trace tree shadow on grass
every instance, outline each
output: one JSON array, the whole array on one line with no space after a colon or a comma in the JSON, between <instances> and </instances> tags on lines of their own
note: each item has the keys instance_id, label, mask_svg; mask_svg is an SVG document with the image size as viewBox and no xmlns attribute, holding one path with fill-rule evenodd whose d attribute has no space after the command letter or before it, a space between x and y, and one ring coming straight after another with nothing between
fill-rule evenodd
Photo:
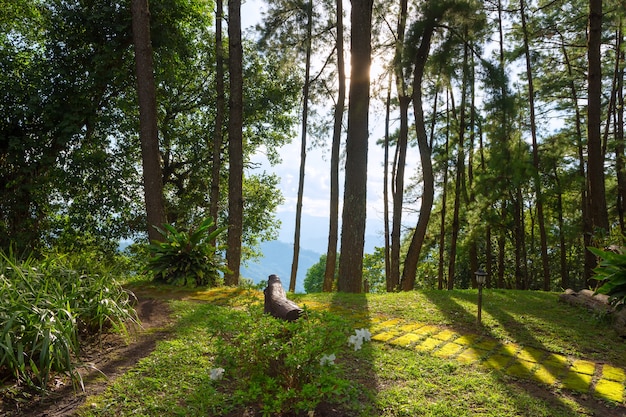
<instances>
[{"instance_id":1,"label":"tree shadow on grass","mask_svg":"<svg viewBox=\"0 0 626 417\"><path fill-rule=\"evenodd\" d=\"M347 347L346 354L338 358L337 363L344 371L344 376L350 385L344 402L339 404L321 404L316 411L315 416L333 416L340 417L363 416L374 416L378 415L374 405L377 386L377 380L373 365L373 360L371 344L367 337L363 338L364 333L361 329L369 329L372 323L366 294L333 293L328 300L320 305L315 302L302 302L306 306L310 305L317 309L322 309L342 319L350 330L345 342Z\"/></svg>"},{"instance_id":2,"label":"tree shadow on grass","mask_svg":"<svg viewBox=\"0 0 626 417\"><path fill-rule=\"evenodd\" d=\"M573 414L578 414L570 402L576 402L579 407L588 409L605 416L624 416L624 409L618 410L607 406L603 403L586 395L573 396L568 393L586 394L590 392L596 369L576 369L577 364L565 355L553 353L526 325L518 320L515 315L500 306L505 304L484 302L489 296L489 292L484 293L483 304L483 324L478 324L476 320L477 306L471 311L467 306L477 303L477 294L473 291L457 291L447 292L448 298L444 303L440 294L426 291L425 295L440 311L448 320L450 326L462 336L472 332L477 336L472 343L464 345L463 349L455 358L469 351L467 356L476 358L474 362L493 370L509 385L513 384L534 398L556 405ZM539 311L537 320L550 320L551 316ZM526 405L523 401L518 401L519 413L524 414ZM508 305L517 313L515 303L511 301ZM567 393L559 393L556 388L565 388ZM503 343L502 331L507 334ZM525 314L534 314L531 310ZM498 332L493 330L499 326ZM507 295L513 297L513 292Z\"/></svg>"}]
</instances>

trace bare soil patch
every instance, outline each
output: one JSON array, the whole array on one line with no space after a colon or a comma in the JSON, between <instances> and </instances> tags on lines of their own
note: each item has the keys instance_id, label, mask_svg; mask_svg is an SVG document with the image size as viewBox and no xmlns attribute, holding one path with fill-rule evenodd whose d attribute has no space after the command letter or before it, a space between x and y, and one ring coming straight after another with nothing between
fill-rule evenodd
<instances>
[{"instance_id":1,"label":"bare soil patch","mask_svg":"<svg viewBox=\"0 0 626 417\"><path fill-rule=\"evenodd\" d=\"M74 387L67 376L57 376L52 378L50 392L45 396L33 395L28 401L0 398L0 417L67 417L74 416L78 407L83 404L87 397L103 392L108 384L132 367L141 359L147 356L155 349L157 341L167 338L171 330L170 310L166 301L138 296L138 302L135 307L142 326L131 329L131 340L128 341L118 334L108 333L85 342L80 360L84 364L78 370L82 378L84 390L79 387Z\"/></svg>"}]
</instances>

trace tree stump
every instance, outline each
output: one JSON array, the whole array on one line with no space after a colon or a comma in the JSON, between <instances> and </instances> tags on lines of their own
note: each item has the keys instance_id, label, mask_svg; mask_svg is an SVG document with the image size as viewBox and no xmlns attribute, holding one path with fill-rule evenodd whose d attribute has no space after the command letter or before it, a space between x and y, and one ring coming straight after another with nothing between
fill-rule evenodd
<instances>
[{"instance_id":1,"label":"tree stump","mask_svg":"<svg viewBox=\"0 0 626 417\"><path fill-rule=\"evenodd\" d=\"M282 286L280 279L277 275L272 274L268 278L268 284L264 292L265 297L264 306L264 312L268 313L277 318L289 321L294 321L299 318L303 311L296 303L286 298L286 294Z\"/></svg>"}]
</instances>

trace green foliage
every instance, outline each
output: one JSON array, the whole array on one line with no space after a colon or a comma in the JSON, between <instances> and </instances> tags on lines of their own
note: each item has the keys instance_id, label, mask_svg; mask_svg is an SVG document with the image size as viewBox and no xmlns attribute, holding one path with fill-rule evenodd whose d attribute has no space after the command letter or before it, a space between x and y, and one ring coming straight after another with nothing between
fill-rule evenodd
<instances>
[{"instance_id":1,"label":"green foliage","mask_svg":"<svg viewBox=\"0 0 626 417\"><path fill-rule=\"evenodd\" d=\"M377 247L373 254L364 254L363 261L363 279L367 281L370 292L384 292L386 288L384 264L384 248ZM323 253L320 257L319 261L308 269L304 281L304 286L306 293L313 293L322 292L325 270L326 269L327 255ZM335 274L335 283L332 285L336 286L339 261L339 255L338 253Z\"/></svg>"},{"instance_id":2,"label":"green foliage","mask_svg":"<svg viewBox=\"0 0 626 417\"><path fill-rule=\"evenodd\" d=\"M588 249L595 255L602 259L598 265L594 270L595 275L593 278L603 283L597 290L598 293L605 294L609 296L610 303L620 309L623 308L626 302L626 253L622 251L618 252L604 251L597 248L589 247Z\"/></svg>"},{"instance_id":3,"label":"green foliage","mask_svg":"<svg viewBox=\"0 0 626 417\"><path fill-rule=\"evenodd\" d=\"M302 412L314 410L320 402L325 401L336 404L346 400L351 393L349 382L341 378L340 364L329 363L323 360L331 355L339 356L348 351L347 336L351 329L346 322L328 313L306 311L302 318L294 322L287 322L264 314L261 306L257 305L245 311L232 311L229 320L210 319L209 329L218 345L218 353L214 364L224 370L225 388L235 393L230 397L234 407L253 407L261 411L263 416L272 416L290 412Z\"/></svg>"},{"instance_id":4,"label":"green foliage","mask_svg":"<svg viewBox=\"0 0 626 417\"><path fill-rule=\"evenodd\" d=\"M210 217L201 222L197 229L188 232L178 231L171 225L167 224L163 226L165 230L155 227L165 239L163 242L154 242L148 246L153 255L148 261L145 270L154 276L154 280L176 285L185 285L189 282L193 282L197 286L216 286L220 278L220 271L224 271L223 261L212 242L223 232L227 229L226 227L214 228L215 224L213 219Z\"/></svg>"},{"instance_id":5,"label":"green foliage","mask_svg":"<svg viewBox=\"0 0 626 417\"><path fill-rule=\"evenodd\" d=\"M313 265L307 270L304 281L304 288L306 293L311 293L322 292L325 271L327 259L327 255L323 253L320 257L319 261ZM336 282L338 267L338 262L337 262L335 274L335 284Z\"/></svg>"},{"instance_id":6,"label":"green foliage","mask_svg":"<svg viewBox=\"0 0 626 417\"><path fill-rule=\"evenodd\" d=\"M376 247L373 254L364 254L363 261L363 277L369 285L369 292L386 292L385 266L384 247Z\"/></svg>"},{"instance_id":7,"label":"green foliage","mask_svg":"<svg viewBox=\"0 0 626 417\"><path fill-rule=\"evenodd\" d=\"M67 372L75 377L73 359L79 353L81 332L89 333L111 327L126 333L125 321L137 319L130 305L129 295L107 274L84 273L75 269L68 268L69 261L55 256L38 262L31 258L20 262L0 253L0 291L3 296L0 305L0 378L6 374L29 385L45 388L52 372Z\"/></svg>"}]
</instances>

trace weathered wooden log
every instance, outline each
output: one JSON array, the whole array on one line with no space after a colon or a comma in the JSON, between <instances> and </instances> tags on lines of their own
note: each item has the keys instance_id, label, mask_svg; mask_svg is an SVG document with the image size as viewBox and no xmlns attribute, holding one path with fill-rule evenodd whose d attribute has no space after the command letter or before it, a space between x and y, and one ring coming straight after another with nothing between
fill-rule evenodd
<instances>
[{"instance_id":1,"label":"weathered wooden log","mask_svg":"<svg viewBox=\"0 0 626 417\"><path fill-rule=\"evenodd\" d=\"M568 288L565 292L559 295L559 300L572 305L580 305L592 311L602 313L607 313L612 311L612 307L608 303L608 297L601 294L594 294L594 292L589 290L583 290L576 292Z\"/></svg>"},{"instance_id":2,"label":"weathered wooden log","mask_svg":"<svg viewBox=\"0 0 626 417\"><path fill-rule=\"evenodd\" d=\"M289 321L294 321L299 318L303 311L296 303L288 299L287 298L279 277L273 274L268 277L268 284L264 292L265 297L264 306L264 312L268 313L277 318Z\"/></svg>"},{"instance_id":3,"label":"weathered wooden log","mask_svg":"<svg viewBox=\"0 0 626 417\"><path fill-rule=\"evenodd\" d=\"M626 337L626 309L617 310L609 304L609 296L602 294L595 294L594 291L584 289L578 292L576 292L568 288L565 292L559 295L559 300L567 303L571 305L579 305L595 313L606 314L611 317L615 329L621 337Z\"/></svg>"}]
</instances>

